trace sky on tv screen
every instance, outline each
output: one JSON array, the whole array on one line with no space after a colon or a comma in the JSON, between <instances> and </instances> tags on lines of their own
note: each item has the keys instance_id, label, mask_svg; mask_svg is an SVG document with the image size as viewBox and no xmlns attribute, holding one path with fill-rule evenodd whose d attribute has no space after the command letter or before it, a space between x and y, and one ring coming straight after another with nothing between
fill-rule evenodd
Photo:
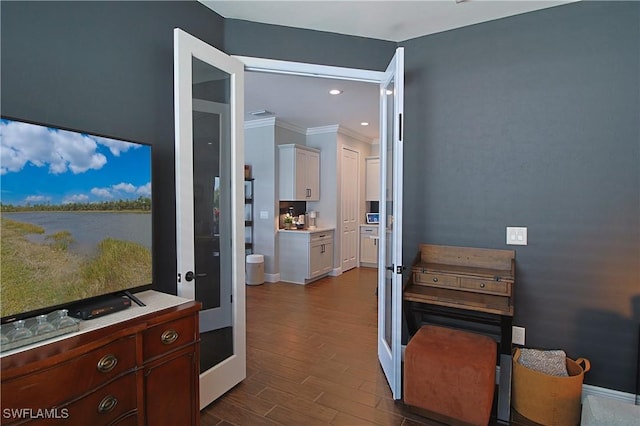
<instances>
[{"instance_id":1,"label":"sky on tv screen","mask_svg":"<svg viewBox=\"0 0 640 426\"><path fill-rule=\"evenodd\" d=\"M151 167L150 146L32 124L3 119L0 122L0 172L2 185L0 201L4 204L19 205L85 203L132 199L151 196Z\"/></svg>"}]
</instances>

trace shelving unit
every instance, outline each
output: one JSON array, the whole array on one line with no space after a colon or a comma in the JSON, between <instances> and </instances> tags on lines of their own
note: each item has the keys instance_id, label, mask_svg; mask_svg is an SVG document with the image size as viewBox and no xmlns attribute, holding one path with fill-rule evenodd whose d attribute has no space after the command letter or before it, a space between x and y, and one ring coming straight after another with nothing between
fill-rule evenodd
<instances>
[{"instance_id":1,"label":"shelving unit","mask_svg":"<svg viewBox=\"0 0 640 426\"><path fill-rule=\"evenodd\" d=\"M253 251L253 244L254 214L253 210L254 194L254 179L248 178L250 179L245 179L244 186L244 194L245 200L244 204L245 230L245 254L251 254Z\"/></svg>"}]
</instances>

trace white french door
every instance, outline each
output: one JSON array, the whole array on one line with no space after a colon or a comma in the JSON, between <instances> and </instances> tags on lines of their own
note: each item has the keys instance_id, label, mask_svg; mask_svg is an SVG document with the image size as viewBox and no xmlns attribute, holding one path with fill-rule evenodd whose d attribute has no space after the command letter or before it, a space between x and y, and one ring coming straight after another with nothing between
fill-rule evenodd
<instances>
[{"instance_id":1,"label":"white french door","mask_svg":"<svg viewBox=\"0 0 640 426\"><path fill-rule=\"evenodd\" d=\"M398 48L386 71L380 86L380 157L381 161L380 186L380 214L378 286L378 356L395 400L402 397L401 355L402 284L402 175L403 155L402 142L403 122L404 58L403 48Z\"/></svg>"},{"instance_id":2,"label":"white french door","mask_svg":"<svg viewBox=\"0 0 640 426\"><path fill-rule=\"evenodd\" d=\"M200 315L200 409L205 407L246 377L246 340L244 254L244 191L243 108L244 64L179 29L174 29L174 71L177 259L177 292L179 296L200 301L204 305Z\"/></svg>"}]
</instances>

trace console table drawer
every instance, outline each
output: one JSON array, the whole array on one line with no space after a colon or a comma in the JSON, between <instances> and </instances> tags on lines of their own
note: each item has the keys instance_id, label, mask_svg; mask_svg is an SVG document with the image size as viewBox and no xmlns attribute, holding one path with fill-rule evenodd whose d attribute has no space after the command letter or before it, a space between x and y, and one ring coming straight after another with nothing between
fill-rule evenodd
<instances>
[{"instance_id":1,"label":"console table drawer","mask_svg":"<svg viewBox=\"0 0 640 426\"><path fill-rule=\"evenodd\" d=\"M148 360L193 342L197 341L196 330L196 321L199 317L187 317L177 320L157 325L144 332L143 339L143 351L145 363Z\"/></svg>"},{"instance_id":2,"label":"console table drawer","mask_svg":"<svg viewBox=\"0 0 640 426\"><path fill-rule=\"evenodd\" d=\"M93 389L136 367L136 346L135 336L130 336L115 341L78 357L63 362L51 368L43 368L15 379L8 379L2 383L2 403L3 407L40 408L51 407L62 404L79 396L88 389Z\"/></svg>"},{"instance_id":3,"label":"console table drawer","mask_svg":"<svg viewBox=\"0 0 640 426\"><path fill-rule=\"evenodd\" d=\"M419 272L414 272L414 283L419 285L422 284L434 286L459 287L457 277L453 276L439 274Z\"/></svg>"},{"instance_id":4,"label":"console table drawer","mask_svg":"<svg viewBox=\"0 0 640 426\"><path fill-rule=\"evenodd\" d=\"M509 292L509 285L505 282L486 280L473 279L465 278L461 278L461 282L460 287L464 289L491 292L497 293L508 294Z\"/></svg>"}]
</instances>

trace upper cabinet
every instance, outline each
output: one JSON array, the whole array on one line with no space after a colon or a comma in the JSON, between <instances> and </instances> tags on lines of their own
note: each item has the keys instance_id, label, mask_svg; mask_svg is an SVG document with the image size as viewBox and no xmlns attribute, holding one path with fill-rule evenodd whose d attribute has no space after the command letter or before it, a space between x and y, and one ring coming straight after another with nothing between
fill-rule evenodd
<instances>
[{"instance_id":1,"label":"upper cabinet","mask_svg":"<svg viewBox=\"0 0 640 426\"><path fill-rule=\"evenodd\" d=\"M380 177L380 157L368 157L365 159L366 165L366 174L365 197L365 201L379 201L379 189L380 185L379 181Z\"/></svg>"},{"instance_id":2,"label":"upper cabinet","mask_svg":"<svg viewBox=\"0 0 640 426\"><path fill-rule=\"evenodd\" d=\"M278 145L279 153L279 199L285 201L320 201L320 151L315 149L304 146L292 144Z\"/></svg>"}]
</instances>

